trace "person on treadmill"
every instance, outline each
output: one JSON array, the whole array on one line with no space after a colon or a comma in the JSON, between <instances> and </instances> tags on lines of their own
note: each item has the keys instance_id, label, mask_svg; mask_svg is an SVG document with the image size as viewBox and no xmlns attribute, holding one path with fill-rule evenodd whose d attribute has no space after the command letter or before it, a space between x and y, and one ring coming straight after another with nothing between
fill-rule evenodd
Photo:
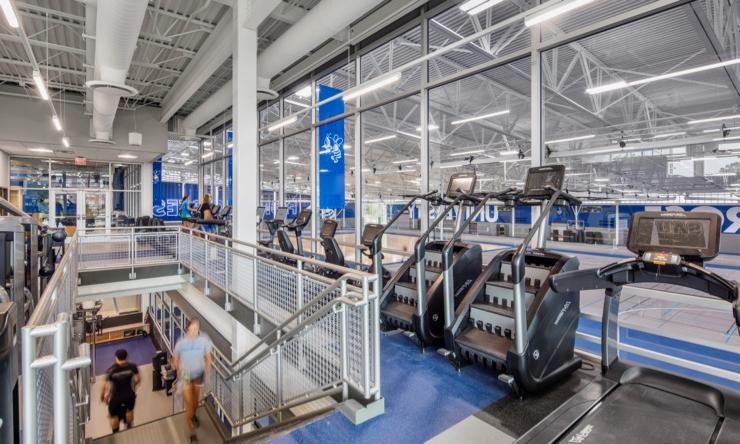
<instances>
[{"instance_id":1,"label":"person on treadmill","mask_svg":"<svg viewBox=\"0 0 740 444\"><path fill-rule=\"evenodd\" d=\"M106 371L106 381L101 393L101 401L108 403L108 409L110 422L113 433L120 431L120 421L125 422L128 429L133 427L134 419L134 409L136 398L136 392L141 382L141 378L136 364L127 361L127 351L124 349L120 349L115 352L115 363Z\"/></svg>"},{"instance_id":2,"label":"person on treadmill","mask_svg":"<svg viewBox=\"0 0 740 444\"><path fill-rule=\"evenodd\" d=\"M205 194L203 197L203 202L199 208L200 218L206 220L211 220L215 219L213 212L213 206L211 202L211 198L209 194ZM202 223L203 231L210 233L215 233L216 231L215 225L206 223Z\"/></svg>"},{"instance_id":3,"label":"person on treadmill","mask_svg":"<svg viewBox=\"0 0 740 444\"><path fill-rule=\"evenodd\" d=\"M180 204L179 213L182 225L186 227L190 228L194 225L189 221L192 217L190 197L189 194L185 194L181 200Z\"/></svg>"}]
</instances>

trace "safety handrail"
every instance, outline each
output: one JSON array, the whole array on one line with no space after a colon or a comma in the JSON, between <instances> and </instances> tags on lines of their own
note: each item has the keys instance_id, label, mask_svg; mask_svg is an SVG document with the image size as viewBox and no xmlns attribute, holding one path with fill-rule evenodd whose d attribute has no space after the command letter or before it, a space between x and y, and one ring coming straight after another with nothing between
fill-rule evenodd
<instances>
[{"instance_id":1,"label":"safety handrail","mask_svg":"<svg viewBox=\"0 0 740 444\"><path fill-rule=\"evenodd\" d=\"M315 308L315 305L325 297L338 289L342 289L345 293L348 280L358 277L347 274L342 276L331 285L326 288L310 301L306 303L302 307L263 337L261 340L244 353L231 364L232 372L228 377L233 377L241 369L233 370L241 366L239 364L246 359L253 353L259 349L265 347L268 343L276 345L267 340L275 335L286 336L281 333L287 329L290 325L308 311ZM296 328L292 329L291 333L300 328L297 325ZM368 278L360 278L367 280L362 283L371 281ZM248 367L248 363L240 367ZM326 305L333 303L336 298ZM252 361L257 360L254 357Z\"/></svg>"},{"instance_id":2,"label":"safety handrail","mask_svg":"<svg viewBox=\"0 0 740 444\"><path fill-rule=\"evenodd\" d=\"M442 267L444 279L444 302L445 328L449 327L454 320L454 275L452 272L452 266L453 246L462 236L465 230L476 217L479 213L491 199L499 199L516 189L511 188L503 192L490 193L480 196L473 196L465 194L463 196L478 203L473 210L454 233L444 246L441 253L442 259ZM462 215L457 216L462 218Z\"/></svg>"},{"instance_id":3,"label":"safety handrail","mask_svg":"<svg viewBox=\"0 0 740 444\"><path fill-rule=\"evenodd\" d=\"M455 206L463 200L459 195L452 201L448 203L444 211L432 222L428 228L420 237L416 242L414 246L414 252L416 260L417 286L417 314L422 317L423 323L423 315L426 310L426 294L425 281L424 277L426 273L425 268L425 248L428 238L435 229L446 217Z\"/></svg>"},{"instance_id":4,"label":"safety handrail","mask_svg":"<svg viewBox=\"0 0 740 444\"><path fill-rule=\"evenodd\" d=\"M51 312L54 303L58 303L58 299L55 294L59 286L59 282L67 272L72 262L77 260L77 236L76 234L65 244L66 251L60 262L56 267L56 271L49 280L34 310L27 321L25 325L31 327L45 324L49 322L48 317Z\"/></svg>"}]
</instances>

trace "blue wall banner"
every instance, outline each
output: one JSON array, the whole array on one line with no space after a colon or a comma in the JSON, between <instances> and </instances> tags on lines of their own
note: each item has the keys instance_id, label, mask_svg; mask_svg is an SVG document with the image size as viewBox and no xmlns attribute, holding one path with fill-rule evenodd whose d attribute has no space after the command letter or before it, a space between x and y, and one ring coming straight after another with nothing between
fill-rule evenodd
<instances>
[{"instance_id":1,"label":"blue wall banner","mask_svg":"<svg viewBox=\"0 0 740 444\"><path fill-rule=\"evenodd\" d=\"M345 208L345 170L344 153L345 145L344 141L345 131L344 118L319 127L319 209L333 209L338 210ZM319 107L319 120L324 120L344 113L344 99L338 98ZM320 86L318 100L322 101L338 94L342 90L322 85Z\"/></svg>"}]
</instances>

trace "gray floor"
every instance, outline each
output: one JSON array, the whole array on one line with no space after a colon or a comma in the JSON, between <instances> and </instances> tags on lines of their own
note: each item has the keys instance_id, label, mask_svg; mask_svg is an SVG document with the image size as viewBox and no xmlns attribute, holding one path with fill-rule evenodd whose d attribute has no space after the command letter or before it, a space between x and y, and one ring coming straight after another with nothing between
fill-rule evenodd
<instances>
[{"instance_id":1,"label":"gray floor","mask_svg":"<svg viewBox=\"0 0 740 444\"><path fill-rule=\"evenodd\" d=\"M93 443L100 444L189 444L189 435L184 414L181 413L159 421L140 425L130 430L96 439ZM201 422L201 426L196 431L199 444L221 444L223 440L214 423L209 420L208 413L201 409L197 415Z\"/></svg>"}]
</instances>

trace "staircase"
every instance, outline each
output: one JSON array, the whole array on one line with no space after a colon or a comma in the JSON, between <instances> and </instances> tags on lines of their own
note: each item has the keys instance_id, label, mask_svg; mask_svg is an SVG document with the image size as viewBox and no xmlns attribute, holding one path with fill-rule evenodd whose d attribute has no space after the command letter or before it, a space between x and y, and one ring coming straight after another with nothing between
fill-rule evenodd
<instances>
[{"instance_id":1,"label":"staircase","mask_svg":"<svg viewBox=\"0 0 740 444\"><path fill-rule=\"evenodd\" d=\"M418 277L417 264L413 256L408 263L408 270L401 275L400 279L393 284L389 299L382 312L390 326L409 331L413 331L413 316L417 313L418 297ZM427 251L425 255L425 275L422 284L426 295L430 289L441 277L442 272L441 265L441 254L436 251Z\"/></svg>"}]
</instances>

